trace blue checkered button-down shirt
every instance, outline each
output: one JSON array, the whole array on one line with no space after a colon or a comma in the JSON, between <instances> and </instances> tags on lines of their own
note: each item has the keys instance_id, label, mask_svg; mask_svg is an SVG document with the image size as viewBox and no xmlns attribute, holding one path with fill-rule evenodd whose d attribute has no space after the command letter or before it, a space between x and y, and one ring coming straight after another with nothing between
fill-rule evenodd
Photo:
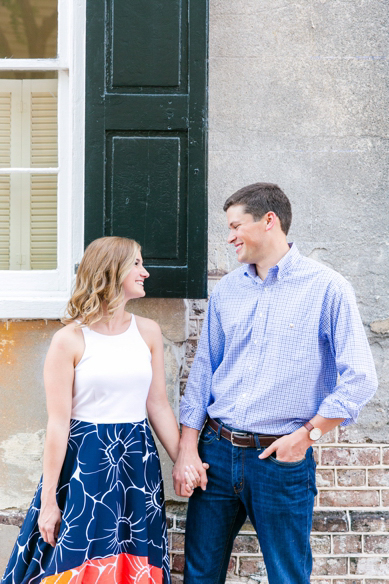
<instances>
[{"instance_id":1,"label":"blue checkered button-down shirt","mask_svg":"<svg viewBox=\"0 0 389 584\"><path fill-rule=\"evenodd\" d=\"M181 424L201 430L207 414L212 418L219 418L226 424L244 431L269 434L284 434L293 432L317 413L326 418L345 418L344 425L355 422L361 409L377 390L377 380L373 360L351 285L338 273L315 261L301 255L294 244L277 265L270 269L264 282L257 276L255 266L244 265L222 278L211 296L196 356L191 369L185 393L181 403Z\"/></svg>"}]
</instances>

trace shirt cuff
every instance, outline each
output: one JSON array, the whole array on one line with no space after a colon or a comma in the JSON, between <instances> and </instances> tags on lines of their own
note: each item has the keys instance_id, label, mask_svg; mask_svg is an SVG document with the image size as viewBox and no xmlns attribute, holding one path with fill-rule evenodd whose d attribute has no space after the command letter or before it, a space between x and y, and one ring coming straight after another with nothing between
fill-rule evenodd
<instances>
[{"instance_id":1,"label":"shirt cuff","mask_svg":"<svg viewBox=\"0 0 389 584\"><path fill-rule=\"evenodd\" d=\"M359 409L347 407L336 399L330 402L326 400L322 403L318 410L317 414L325 418L329 419L340 418L344 418L344 421L339 425L343 427L357 422L358 417L359 413Z\"/></svg>"},{"instance_id":2,"label":"shirt cuff","mask_svg":"<svg viewBox=\"0 0 389 584\"><path fill-rule=\"evenodd\" d=\"M204 410L200 410L188 405L182 404L180 408L180 423L188 427L201 431L208 413Z\"/></svg>"}]
</instances>

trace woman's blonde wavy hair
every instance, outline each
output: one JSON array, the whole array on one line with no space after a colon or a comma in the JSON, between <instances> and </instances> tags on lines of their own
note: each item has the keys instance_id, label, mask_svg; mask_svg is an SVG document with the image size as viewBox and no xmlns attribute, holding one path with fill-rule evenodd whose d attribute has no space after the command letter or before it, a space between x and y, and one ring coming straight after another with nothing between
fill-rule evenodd
<instances>
[{"instance_id":1,"label":"woman's blonde wavy hair","mask_svg":"<svg viewBox=\"0 0 389 584\"><path fill-rule=\"evenodd\" d=\"M86 249L77 271L75 287L66 309L66 314L62 321L65 325L77 321L79 325L91 326L103 317L103 301L108 312L108 316L112 317L117 309L122 305L124 293L122 286L124 280L135 263L137 254L142 249L136 241L124 237L110 236L94 240Z\"/></svg>"}]
</instances>

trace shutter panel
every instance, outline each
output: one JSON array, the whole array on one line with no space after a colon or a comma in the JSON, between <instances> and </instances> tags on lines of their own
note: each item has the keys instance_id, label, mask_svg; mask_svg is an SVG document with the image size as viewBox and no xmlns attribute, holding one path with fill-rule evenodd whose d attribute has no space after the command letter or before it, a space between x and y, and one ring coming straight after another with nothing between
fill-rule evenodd
<instances>
[{"instance_id":1,"label":"shutter panel","mask_svg":"<svg viewBox=\"0 0 389 584\"><path fill-rule=\"evenodd\" d=\"M10 255L10 177L6 175L0 175L0 269L5 270L9 269ZM11 160L10 156L11 150L11 92L0 93L0 166L6 168L11 166Z\"/></svg>"},{"instance_id":2,"label":"shutter panel","mask_svg":"<svg viewBox=\"0 0 389 584\"><path fill-rule=\"evenodd\" d=\"M207 0L113 0L99 3L87 0L86 69L86 157L85 180L85 244L103 235L118 235L136 239L142 246L143 257L151 276L147 283L148 297L206 297L207 242L206 165Z\"/></svg>"},{"instance_id":3,"label":"shutter panel","mask_svg":"<svg viewBox=\"0 0 389 584\"><path fill-rule=\"evenodd\" d=\"M55 269L57 265L57 175L46 175L32 174L30 184L30 269ZM30 150L31 166L44 167L57 166L57 95L54 93L31 91L31 145Z\"/></svg>"}]
</instances>

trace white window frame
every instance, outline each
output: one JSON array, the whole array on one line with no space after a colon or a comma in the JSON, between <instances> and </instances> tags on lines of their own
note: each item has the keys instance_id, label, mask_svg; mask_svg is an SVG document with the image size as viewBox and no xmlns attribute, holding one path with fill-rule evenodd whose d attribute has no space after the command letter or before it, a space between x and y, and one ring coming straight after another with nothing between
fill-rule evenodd
<instances>
[{"instance_id":1,"label":"white window frame","mask_svg":"<svg viewBox=\"0 0 389 584\"><path fill-rule=\"evenodd\" d=\"M0 319L25 318L45 318L56 319L61 317L70 295L74 279L74 266L79 262L83 252L84 205L85 81L85 26L86 0L58 0L58 57L54 59L0 59L0 72L13 70L24 71L58 71L58 165L57 270L0 270ZM6 169L0 169L1 174L6 174Z\"/></svg>"}]
</instances>

